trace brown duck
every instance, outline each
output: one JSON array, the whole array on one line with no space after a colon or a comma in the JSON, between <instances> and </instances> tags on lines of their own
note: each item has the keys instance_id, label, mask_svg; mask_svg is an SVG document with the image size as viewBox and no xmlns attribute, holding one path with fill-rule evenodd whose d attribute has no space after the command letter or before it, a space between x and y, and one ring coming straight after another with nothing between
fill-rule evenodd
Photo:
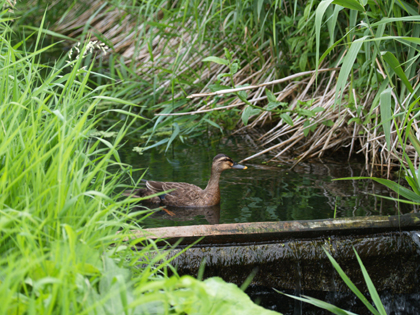
<instances>
[{"instance_id":1,"label":"brown duck","mask_svg":"<svg viewBox=\"0 0 420 315\"><path fill-rule=\"evenodd\" d=\"M219 181L221 173L225 170L230 169L247 169L247 167L236 163L229 157L224 154L219 154L214 157L212 164L211 175L206 188L204 190L197 186L192 184L180 182L168 182L146 181L146 188L125 192L125 195L141 198L166 191L171 191L167 193L146 200L153 203L159 203L165 205L180 207L203 207L217 205L220 201L220 196Z\"/></svg>"}]
</instances>

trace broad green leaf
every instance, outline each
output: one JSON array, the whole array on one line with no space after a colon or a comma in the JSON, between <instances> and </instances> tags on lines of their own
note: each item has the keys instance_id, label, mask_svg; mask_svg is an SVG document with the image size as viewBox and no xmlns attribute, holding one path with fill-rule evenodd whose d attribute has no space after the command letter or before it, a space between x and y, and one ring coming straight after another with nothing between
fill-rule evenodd
<instances>
[{"instance_id":1,"label":"broad green leaf","mask_svg":"<svg viewBox=\"0 0 420 315\"><path fill-rule=\"evenodd\" d=\"M411 84L407 78L402 68L397 59L391 52L388 51L384 53L383 52L382 56L384 59L398 76L404 84L408 90L412 93L414 92L413 88Z\"/></svg>"},{"instance_id":2,"label":"broad green leaf","mask_svg":"<svg viewBox=\"0 0 420 315\"><path fill-rule=\"evenodd\" d=\"M368 35L356 40L352 44L343 61L343 65L340 71L339 77L338 77L336 90L335 103L337 103L337 99L339 99L339 103L341 103L341 99L349 76L354 64L356 58L362 45L364 40L368 38Z\"/></svg>"},{"instance_id":3,"label":"broad green leaf","mask_svg":"<svg viewBox=\"0 0 420 315\"><path fill-rule=\"evenodd\" d=\"M305 116L308 117L313 117L314 115L314 114L311 110L303 109L298 109L297 111L299 115Z\"/></svg>"},{"instance_id":4,"label":"broad green leaf","mask_svg":"<svg viewBox=\"0 0 420 315\"><path fill-rule=\"evenodd\" d=\"M292 126L294 125L293 122L292 118L290 117L289 113L284 113L279 116L283 119L284 123L285 121L288 125Z\"/></svg>"},{"instance_id":5,"label":"broad green leaf","mask_svg":"<svg viewBox=\"0 0 420 315\"><path fill-rule=\"evenodd\" d=\"M349 125L353 122L357 124L362 124L362 120L358 117L354 117L352 118L349 120L348 120L347 124Z\"/></svg>"},{"instance_id":6,"label":"broad green leaf","mask_svg":"<svg viewBox=\"0 0 420 315\"><path fill-rule=\"evenodd\" d=\"M224 47L224 49L225 57L229 60L231 60L232 56L231 53L228 48Z\"/></svg>"},{"instance_id":7,"label":"broad green leaf","mask_svg":"<svg viewBox=\"0 0 420 315\"><path fill-rule=\"evenodd\" d=\"M316 107L310 110L314 113L321 112L325 110L325 108L321 107Z\"/></svg>"},{"instance_id":8,"label":"broad green leaf","mask_svg":"<svg viewBox=\"0 0 420 315\"><path fill-rule=\"evenodd\" d=\"M244 292L234 284L228 283L217 277L215 277L204 280L204 289L210 300L211 309L205 311L207 312L201 314L216 315L222 314L239 315L254 315L256 314L261 315L278 314L277 312L271 311L264 308L253 303L247 294Z\"/></svg>"},{"instance_id":9,"label":"broad green leaf","mask_svg":"<svg viewBox=\"0 0 420 315\"><path fill-rule=\"evenodd\" d=\"M265 89L268 102L273 102L271 103L277 102L277 98L276 97L270 90L266 89Z\"/></svg>"},{"instance_id":10,"label":"broad green leaf","mask_svg":"<svg viewBox=\"0 0 420 315\"><path fill-rule=\"evenodd\" d=\"M269 111L276 109L279 106L283 104L280 102L275 101L277 102L272 102L268 103L265 109Z\"/></svg>"},{"instance_id":11,"label":"broad green leaf","mask_svg":"<svg viewBox=\"0 0 420 315\"><path fill-rule=\"evenodd\" d=\"M259 113L262 110L254 108L253 107L248 105L249 106L246 106L242 113L242 120L245 126L246 125L248 124L249 117L250 117Z\"/></svg>"},{"instance_id":12,"label":"broad green leaf","mask_svg":"<svg viewBox=\"0 0 420 315\"><path fill-rule=\"evenodd\" d=\"M207 57L202 60L204 62L213 62L218 64L225 65L227 66L229 63L229 61L218 57L212 56L208 57Z\"/></svg>"},{"instance_id":13,"label":"broad green leaf","mask_svg":"<svg viewBox=\"0 0 420 315\"><path fill-rule=\"evenodd\" d=\"M324 0L319 4L316 10L315 21L316 42L316 71L318 71L319 65L319 56L320 38L322 19L324 14L329 5L334 1L332 0Z\"/></svg>"},{"instance_id":14,"label":"broad green leaf","mask_svg":"<svg viewBox=\"0 0 420 315\"><path fill-rule=\"evenodd\" d=\"M93 265L88 263L78 263L76 266L76 268L77 272L83 275L99 275L100 273L99 269Z\"/></svg>"},{"instance_id":15,"label":"broad green leaf","mask_svg":"<svg viewBox=\"0 0 420 315\"><path fill-rule=\"evenodd\" d=\"M381 98L380 96L381 104L380 102L381 119L383 128L385 136L387 147L389 151L391 146L390 133L391 133L390 129L392 116L391 115L391 95L392 89L388 88L381 93Z\"/></svg>"},{"instance_id":16,"label":"broad green leaf","mask_svg":"<svg viewBox=\"0 0 420 315\"><path fill-rule=\"evenodd\" d=\"M231 66L231 73L232 75L237 73L237 72L239 68L239 64L235 62L235 64L234 62Z\"/></svg>"},{"instance_id":17,"label":"broad green leaf","mask_svg":"<svg viewBox=\"0 0 420 315\"><path fill-rule=\"evenodd\" d=\"M366 10L364 8L358 1L354 0L334 0L333 3L337 5L339 5L352 10L355 10L363 12Z\"/></svg>"},{"instance_id":18,"label":"broad green leaf","mask_svg":"<svg viewBox=\"0 0 420 315\"><path fill-rule=\"evenodd\" d=\"M324 121L321 123L328 127L332 127L334 124L335 123L331 120L328 120Z\"/></svg>"}]
</instances>

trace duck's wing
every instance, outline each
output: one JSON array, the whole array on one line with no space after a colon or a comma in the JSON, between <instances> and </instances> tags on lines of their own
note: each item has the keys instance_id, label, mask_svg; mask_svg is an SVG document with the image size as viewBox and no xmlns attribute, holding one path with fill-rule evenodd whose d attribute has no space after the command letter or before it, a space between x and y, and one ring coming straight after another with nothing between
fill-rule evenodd
<instances>
[{"instance_id":1,"label":"duck's wing","mask_svg":"<svg viewBox=\"0 0 420 315\"><path fill-rule=\"evenodd\" d=\"M159 196L162 200L171 203L179 203L177 201L182 201L182 203L188 204L200 198L203 191L200 187L192 184L179 182L165 182L147 181L146 184L147 189L153 193L153 194L171 190L174 190L166 194Z\"/></svg>"}]
</instances>

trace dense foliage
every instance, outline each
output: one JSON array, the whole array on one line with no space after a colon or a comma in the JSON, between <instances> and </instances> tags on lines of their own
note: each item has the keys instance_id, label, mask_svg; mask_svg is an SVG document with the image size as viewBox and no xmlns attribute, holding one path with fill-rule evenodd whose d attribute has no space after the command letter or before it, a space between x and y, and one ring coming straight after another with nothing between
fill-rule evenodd
<instances>
[{"instance_id":1,"label":"dense foliage","mask_svg":"<svg viewBox=\"0 0 420 315\"><path fill-rule=\"evenodd\" d=\"M265 131L257 137L260 144L267 149L255 153L270 152L275 157L292 150L302 158L320 156L329 151L346 148L350 155L361 152L369 165L390 165L398 161L402 148L397 140L396 129L402 130L402 120L391 121L392 113L403 115L414 100L418 86L419 55L417 46L420 33L418 8L415 2L337 0L317 1L174 1L151 1L146 3L115 0L108 3L93 0L77 1L72 8L57 3L51 9L62 14L58 20L51 14L54 30L74 38L84 38L88 32L110 47L107 55L100 58L98 72L105 73L114 79L111 89L120 96L142 106L138 112L152 119L145 127L144 140L139 142L139 152L157 145L166 150L173 141L202 135L206 132L244 129L264 126ZM409 145L405 150L412 160L417 155ZM232 87L248 89L241 91L222 91ZM98 75L94 80L99 84L105 79ZM200 97L188 98L191 94L201 92Z\"/></svg>"},{"instance_id":2,"label":"dense foliage","mask_svg":"<svg viewBox=\"0 0 420 315\"><path fill-rule=\"evenodd\" d=\"M91 67L82 67L83 57L92 57L90 50L92 43L79 46L79 59L62 58L49 65L42 63L53 46L41 45L44 19L39 26L39 31L32 32L25 37L12 31L14 17L5 11L0 14L0 270L0 314L218 314L223 313L254 314L270 313L255 304L236 285L224 283L221 279L211 278L203 282L190 277L178 277L163 249L158 249L153 242L141 237L134 237L133 231L141 230L138 219L141 213L129 212L133 200L119 195L124 181L130 177L131 166L123 164L119 158L118 147L130 127L143 118L131 112L137 105L109 94L107 84L91 88L88 83L92 72ZM104 131L115 135L111 140L103 138L104 132L94 130L106 112L98 111L105 101L109 110L126 116L125 121ZM175 275L169 278L169 269ZM120 108L128 105L127 111Z\"/></svg>"}]
</instances>

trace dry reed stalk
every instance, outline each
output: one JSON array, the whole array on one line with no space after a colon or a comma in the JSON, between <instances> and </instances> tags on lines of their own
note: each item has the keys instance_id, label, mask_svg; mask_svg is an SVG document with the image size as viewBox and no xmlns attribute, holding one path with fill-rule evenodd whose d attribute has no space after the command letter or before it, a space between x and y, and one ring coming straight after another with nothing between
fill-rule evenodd
<instances>
[{"instance_id":1,"label":"dry reed stalk","mask_svg":"<svg viewBox=\"0 0 420 315\"><path fill-rule=\"evenodd\" d=\"M266 87L275 87L281 90L275 93L278 102L289 102L289 108L294 109L301 102L312 102L308 110L321 106L324 110L310 118L309 126L303 126L308 119L295 113L290 114L294 124L290 126L272 111L263 111L258 115L251 117L246 127L240 120L237 132L247 131L253 146L259 144L259 151L241 161L248 161L258 156L269 153L271 159L284 160L283 155L292 150L298 154L298 161L311 157L322 157L325 153L348 147L348 156L355 154L364 154L366 166L386 168L389 177L391 166L398 164L401 160L401 153L403 149L416 165L420 164L419 157L412 146L401 147L397 135L397 129L401 130L401 122L391 121L391 142L390 149L386 146L385 139L378 120L379 108L371 105L375 96L374 91L370 88L366 94L358 96L353 88L350 92L348 84L343 90L344 100L341 105L335 105L337 68L329 68L327 64L317 72L321 78L316 85L315 71L306 71L275 80L277 59L273 59L270 48L260 51L250 64L242 62L242 67L233 77L234 86L249 84L248 86L208 93L209 86L215 83L219 74L227 71L227 67L211 63L203 67L202 58L211 54L204 41L198 41L198 32L193 32L197 27L195 20L190 19L183 25L174 24L167 28L167 33L175 33L180 36L170 37L150 26L147 21L160 19L159 14L145 19L144 23L136 24L134 17L121 10L107 6L104 1L93 0L88 4L89 9L82 14L78 14L78 8L73 9L60 23L56 25L55 30L74 37L80 35L86 24L90 24L94 33L99 34L112 44L114 52L124 56L126 65L135 60L137 67L137 74L146 80L152 82L159 69L167 69L175 65L171 75L184 75L193 71L199 73L193 84L206 82L201 91L191 91L195 94L189 95L188 112L161 114L156 115L167 116L189 115L228 110L240 107L245 108L246 104L238 99L227 98L211 99L212 96L220 96L241 91L248 91L248 102L264 109L267 105L267 97L262 95ZM357 114L361 105L366 113L377 113L376 118L364 124L353 122L349 124L350 119L357 118L365 122L366 116ZM212 55L223 56L223 41L212 48ZM163 93L171 86L171 79L160 81L158 89ZM262 135L253 133L253 129L275 123L272 127ZM396 113L404 110L404 104L399 104L393 92ZM385 76L379 60L376 60L378 72ZM305 136L307 128L317 125L316 129ZM417 79L415 86L420 82L420 73L409 80ZM230 85L229 78L224 78L220 84ZM240 47L235 47L233 51L234 59L238 54ZM208 19L210 10L203 12L204 20ZM321 124L331 120L334 124L330 127ZM355 103L349 104L347 100L351 94ZM185 95L182 90L174 95L180 97ZM413 124L416 134L420 135L417 125ZM258 70L255 66L260 61L264 61ZM202 101L203 96L207 98L207 103ZM146 36L149 41L150 47L146 44ZM287 4L284 9L288 11Z\"/></svg>"}]
</instances>

